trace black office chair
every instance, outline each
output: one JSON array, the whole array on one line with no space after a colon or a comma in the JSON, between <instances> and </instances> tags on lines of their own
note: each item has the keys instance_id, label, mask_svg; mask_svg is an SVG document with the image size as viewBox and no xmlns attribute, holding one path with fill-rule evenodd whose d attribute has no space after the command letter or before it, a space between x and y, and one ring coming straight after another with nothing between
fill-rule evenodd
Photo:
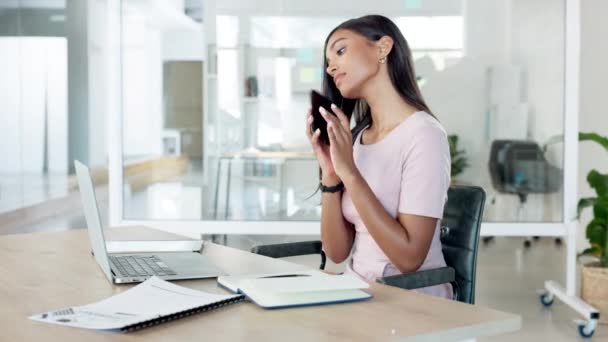
<instances>
[{"instance_id":1,"label":"black office chair","mask_svg":"<svg viewBox=\"0 0 608 342\"><path fill-rule=\"evenodd\" d=\"M378 278L376 282L407 289L415 289L450 282L454 290L454 299L465 303L474 304L475 292L476 263L480 228L485 200L485 191L479 187L461 186L451 186L448 191L448 198L441 223L441 240L443 248L443 253L447 266L442 268ZM321 260L320 270L325 268L325 258L320 241L306 241L302 242L257 246L252 248L251 252L275 258L311 254L321 254Z\"/></svg>"},{"instance_id":2,"label":"black office chair","mask_svg":"<svg viewBox=\"0 0 608 342\"><path fill-rule=\"evenodd\" d=\"M519 205L516 218L521 221L523 209L529 194L549 194L557 191L561 188L562 170L553 166L547 162L542 151L537 143L532 141L504 140L497 140L492 143L489 164L489 169L493 186L498 192L518 195ZM531 244L527 237L523 244L528 248ZM490 241L491 237L485 237L484 242ZM560 239L556 239L556 243L561 243Z\"/></svg>"}]
</instances>

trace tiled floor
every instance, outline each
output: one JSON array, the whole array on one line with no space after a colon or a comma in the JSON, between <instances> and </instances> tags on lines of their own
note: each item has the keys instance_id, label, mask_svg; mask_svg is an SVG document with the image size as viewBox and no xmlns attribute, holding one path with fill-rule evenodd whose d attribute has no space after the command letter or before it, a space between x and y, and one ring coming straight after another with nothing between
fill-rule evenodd
<instances>
[{"instance_id":1,"label":"tiled floor","mask_svg":"<svg viewBox=\"0 0 608 342\"><path fill-rule=\"evenodd\" d=\"M497 238L494 242L480 248L478 259L477 282L477 304L522 315L523 321L523 327L521 331L512 334L479 340L496 341L571 341L580 339L573 320L581 318L577 313L557 299L550 308L545 308L540 304L536 290L542 287L545 280L555 280L565 285L565 260L566 246L556 247L553 240L546 238L535 242L531 248L526 249L522 246L521 239L515 238ZM608 341L608 326L600 326L597 330L593 339L597 341Z\"/></svg>"},{"instance_id":2,"label":"tiled floor","mask_svg":"<svg viewBox=\"0 0 608 342\"><path fill-rule=\"evenodd\" d=\"M21 208L40 203L49 199L57 198L68 195L68 176L64 174L0 174L0 214Z\"/></svg>"}]
</instances>

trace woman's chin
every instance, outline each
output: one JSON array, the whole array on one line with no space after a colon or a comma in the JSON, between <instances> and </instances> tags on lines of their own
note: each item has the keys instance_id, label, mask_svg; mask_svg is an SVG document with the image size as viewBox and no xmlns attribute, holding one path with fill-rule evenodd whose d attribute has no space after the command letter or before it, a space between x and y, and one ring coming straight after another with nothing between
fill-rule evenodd
<instances>
[{"instance_id":1,"label":"woman's chin","mask_svg":"<svg viewBox=\"0 0 608 342\"><path fill-rule=\"evenodd\" d=\"M342 86L338 88L342 97L346 99L354 99L358 97L356 95L352 88L347 87L343 85Z\"/></svg>"}]
</instances>

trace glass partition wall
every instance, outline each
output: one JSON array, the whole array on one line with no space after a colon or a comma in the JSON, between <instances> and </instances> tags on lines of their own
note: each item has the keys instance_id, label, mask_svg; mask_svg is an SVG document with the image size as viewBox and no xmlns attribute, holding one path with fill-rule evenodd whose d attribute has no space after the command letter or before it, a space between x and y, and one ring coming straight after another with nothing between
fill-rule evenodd
<instances>
[{"instance_id":1,"label":"glass partition wall","mask_svg":"<svg viewBox=\"0 0 608 342\"><path fill-rule=\"evenodd\" d=\"M19 210L41 204L46 201L64 197L69 193L68 170L68 107L68 57L67 30L75 24L66 22L66 5L64 1L56 1L52 4L35 1L25 2L14 0L0 2L0 157L0 214L19 216ZM11 227L9 219L4 225Z\"/></svg>"},{"instance_id":2,"label":"glass partition wall","mask_svg":"<svg viewBox=\"0 0 608 342\"><path fill-rule=\"evenodd\" d=\"M186 1L186 8L149 8L138 1L122 0L121 17L122 35L122 189L119 200L122 204L121 222L140 222L195 235L202 233L318 233L320 195L315 192L318 182L318 166L305 135L305 119L310 89L321 89L323 44L328 32L344 20L366 14L383 14L394 20L410 44L415 62L417 79L427 103L446 129L452 144L452 183L482 186L487 194L484 225L494 227L514 223L538 227L565 222L564 201L565 56L566 0L517 0L383 1L372 6L366 1L353 1L347 10L340 1Z\"/></svg>"}]
</instances>

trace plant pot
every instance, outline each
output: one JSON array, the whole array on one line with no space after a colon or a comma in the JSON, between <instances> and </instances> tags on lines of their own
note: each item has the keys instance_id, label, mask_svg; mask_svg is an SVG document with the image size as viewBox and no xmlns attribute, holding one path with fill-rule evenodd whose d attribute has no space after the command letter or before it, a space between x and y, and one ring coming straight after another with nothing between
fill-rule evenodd
<instances>
[{"instance_id":1,"label":"plant pot","mask_svg":"<svg viewBox=\"0 0 608 342\"><path fill-rule=\"evenodd\" d=\"M600 267L598 263L589 263L582 266L581 291L581 296L584 301L595 308L600 312L600 318L599 322L603 324L608 324L608 267Z\"/></svg>"}]
</instances>

